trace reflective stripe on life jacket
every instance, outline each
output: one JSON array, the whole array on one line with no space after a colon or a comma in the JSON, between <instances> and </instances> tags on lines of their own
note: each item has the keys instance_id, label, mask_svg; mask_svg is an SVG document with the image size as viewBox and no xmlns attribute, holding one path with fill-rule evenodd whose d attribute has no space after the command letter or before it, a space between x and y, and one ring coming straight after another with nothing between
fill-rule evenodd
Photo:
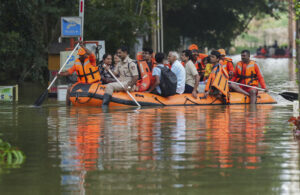
<instances>
[{"instance_id":1,"label":"reflective stripe on life jacket","mask_svg":"<svg viewBox=\"0 0 300 195\"><path fill-rule=\"evenodd\" d=\"M249 61L251 62L247 65L241 61L237 63L236 72L236 73L238 80L237 82L243 82L247 85L258 86L258 78L257 73L255 69L256 64L255 61Z\"/></svg>"},{"instance_id":2,"label":"reflective stripe on life jacket","mask_svg":"<svg viewBox=\"0 0 300 195\"><path fill-rule=\"evenodd\" d=\"M226 97L226 101L230 100L228 95L229 91L228 79L229 77L226 70L220 65L222 64L218 64L213 66L212 70L208 79L208 81L205 88L205 91L208 91L213 87L217 89Z\"/></svg>"},{"instance_id":3,"label":"reflective stripe on life jacket","mask_svg":"<svg viewBox=\"0 0 300 195\"><path fill-rule=\"evenodd\" d=\"M233 62L232 64L232 59L227 57L226 56L224 60L220 60L220 63L222 66L227 72L228 74L231 70L233 72L234 71Z\"/></svg>"},{"instance_id":4,"label":"reflective stripe on life jacket","mask_svg":"<svg viewBox=\"0 0 300 195\"><path fill-rule=\"evenodd\" d=\"M141 92L148 90L148 89L150 86L152 76L152 72L151 72L149 67L146 61L138 61L138 67L140 71L141 79L137 81L137 82L136 86L138 87L138 91Z\"/></svg>"},{"instance_id":5,"label":"reflective stripe on life jacket","mask_svg":"<svg viewBox=\"0 0 300 195\"><path fill-rule=\"evenodd\" d=\"M76 70L78 78L77 77L78 82L85 83L93 83L98 82L102 79L101 78L98 67L91 65L88 58L87 57L84 61L84 64L82 64L80 60L77 58L75 61L74 65L76 68Z\"/></svg>"}]
</instances>

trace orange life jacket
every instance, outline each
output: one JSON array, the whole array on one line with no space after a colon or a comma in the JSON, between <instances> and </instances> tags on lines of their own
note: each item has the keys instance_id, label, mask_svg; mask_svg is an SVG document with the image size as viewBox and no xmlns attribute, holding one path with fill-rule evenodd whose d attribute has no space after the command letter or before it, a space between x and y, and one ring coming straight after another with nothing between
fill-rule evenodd
<instances>
[{"instance_id":1,"label":"orange life jacket","mask_svg":"<svg viewBox=\"0 0 300 195\"><path fill-rule=\"evenodd\" d=\"M78 57L75 61L74 65L77 73L77 77L78 82L85 83L93 83L98 82L102 79L101 78L98 67L96 66L91 65L90 61L89 63L89 58L85 58L84 63L82 66L80 59L79 61Z\"/></svg>"},{"instance_id":2,"label":"orange life jacket","mask_svg":"<svg viewBox=\"0 0 300 195\"><path fill-rule=\"evenodd\" d=\"M221 64L218 64L213 67L207 83L205 89L205 91L208 91L213 87L217 89L226 97L226 100L228 103L229 99L229 88L228 81L229 77L226 70L223 68Z\"/></svg>"},{"instance_id":3,"label":"orange life jacket","mask_svg":"<svg viewBox=\"0 0 300 195\"><path fill-rule=\"evenodd\" d=\"M150 87L152 76L152 74L148 65L146 61L140 61L136 62L138 63L141 79L137 81L137 82L136 86L138 87L138 91L141 92L148 90L149 86Z\"/></svg>"},{"instance_id":4,"label":"orange life jacket","mask_svg":"<svg viewBox=\"0 0 300 195\"><path fill-rule=\"evenodd\" d=\"M233 62L232 64L232 59L227 57L226 56L224 60L220 60L220 63L227 72L228 74L231 70L233 72L234 71Z\"/></svg>"},{"instance_id":5,"label":"orange life jacket","mask_svg":"<svg viewBox=\"0 0 300 195\"><path fill-rule=\"evenodd\" d=\"M256 62L251 60L249 64L248 65L243 63L242 61L238 62L236 68L236 73L235 73L238 80L237 81L237 82L242 83L242 82L247 85L256 86L258 86L258 78L256 70L255 71Z\"/></svg>"},{"instance_id":6,"label":"orange life jacket","mask_svg":"<svg viewBox=\"0 0 300 195\"><path fill-rule=\"evenodd\" d=\"M201 53L200 52L197 58L197 61L192 63L196 64L195 65L197 70L200 75L204 75L205 71L205 64L203 63L203 59L208 56L208 55Z\"/></svg>"},{"instance_id":7,"label":"orange life jacket","mask_svg":"<svg viewBox=\"0 0 300 195\"><path fill-rule=\"evenodd\" d=\"M136 55L136 60L138 61L142 61L143 59L143 57L142 52L138 52Z\"/></svg>"}]
</instances>

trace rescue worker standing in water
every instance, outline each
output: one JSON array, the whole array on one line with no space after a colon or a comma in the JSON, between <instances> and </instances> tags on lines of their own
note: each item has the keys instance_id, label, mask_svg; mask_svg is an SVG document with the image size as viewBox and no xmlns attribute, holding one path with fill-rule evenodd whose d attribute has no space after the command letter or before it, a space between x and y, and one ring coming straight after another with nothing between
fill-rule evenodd
<instances>
[{"instance_id":1,"label":"rescue worker standing in water","mask_svg":"<svg viewBox=\"0 0 300 195\"><path fill-rule=\"evenodd\" d=\"M129 90L133 88L133 87L137 81L139 76L136 64L133 60L129 58L128 51L127 47L123 46L117 50L117 52L118 56L122 59L121 60L117 66L115 68L114 72L112 72L114 75L119 76L119 81L124 85L125 89L125 90ZM116 91L124 91L123 87L117 82L113 82L106 85L105 93L104 93L102 106L104 107L109 105L109 103L112 97L113 92ZM110 67L106 66L106 70L110 69L108 68Z\"/></svg>"},{"instance_id":2,"label":"rescue worker standing in water","mask_svg":"<svg viewBox=\"0 0 300 195\"><path fill-rule=\"evenodd\" d=\"M233 82L237 82L243 84L258 87L259 83L263 89L267 92L268 90L265 83L263 75L259 66L255 61L250 60L250 51L248 50L243 50L241 53L241 57L242 61L238 62L235 68L234 76L232 79ZM231 83L230 86L232 89L236 91L244 94L250 96L250 103L255 105L257 96L258 90L250 87L240 86L236 85L238 84Z\"/></svg>"},{"instance_id":3,"label":"rescue worker standing in water","mask_svg":"<svg viewBox=\"0 0 300 195\"><path fill-rule=\"evenodd\" d=\"M98 67L96 65L96 58L94 54L84 47L82 42L80 42L80 47L77 54L80 57L75 60L75 61L73 66L66 71L59 73L58 77L59 76L69 76L73 74L75 71L77 74L77 82L81 83L85 83L89 84L93 83L98 82L102 79L101 78ZM70 105L69 97L70 91L70 86L67 91L67 105Z\"/></svg>"}]
</instances>

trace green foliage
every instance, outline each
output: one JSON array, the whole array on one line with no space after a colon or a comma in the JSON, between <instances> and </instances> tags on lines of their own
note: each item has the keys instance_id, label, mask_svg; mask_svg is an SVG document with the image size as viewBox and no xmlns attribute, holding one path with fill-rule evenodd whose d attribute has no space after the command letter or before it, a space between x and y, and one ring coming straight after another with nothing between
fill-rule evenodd
<instances>
[{"instance_id":1,"label":"green foliage","mask_svg":"<svg viewBox=\"0 0 300 195\"><path fill-rule=\"evenodd\" d=\"M47 49L50 42L57 39L59 34L60 20L60 16L65 15L69 15L73 9L69 8L76 2L72 3L66 0L39 1L25 0L20 1L2 0L0 6L0 30L1 28L0 37L1 40L0 45L0 82L5 83L10 80L19 81L29 80L34 81L43 81L47 74Z\"/></svg>"},{"instance_id":2,"label":"green foliage","mask_svg":"<svg viewBox=\"0 0 300 195\"><path fill-rule=\"evenodd\" d=\"M130 47L136 42L136 38L138 35L147 34L151 32L150 26L152 17L151 12L151 3L155 1L151 0L152 1L131 0L124 1L114 0L105 0L99 1L94 0L94 1L86 1L85 18L85 40L97 40L102 39L106 41L107 49L109 53L115 52L117 48L122 44L126 45Z\"/></svg>"},{"instance_id":3,"label":"green foliage","mask_svg":"<svg viewBox=\"0 0 300 195\"><path fill-rule=\"evenodd\" d=\"M47 67L47 56L48 48L51 42L56 42L60 34L60 16L78 16L78 0L71 1L65 0L42 0L38 1L26 0L18 1L6 0L2 0L0 6L0 38L2 41L0 43L0 83L6 82L12 80L21 82L26 80L35 81L41 81L46 80L48 74ZM257 0L253 1L235 0L226 0L222 1L218 0L203 1L195 0L163 0L165 46L164 51L173 50L179 47L181 38L188 38L192 41L202 46L206 46L212 48L225 47L229 46L232 40L247 28L249 22L253 17L259 13L269 14L276 17L276 13L285 5L282 1L272 0ZM158 27L154 24L156 19L155 6L156 0L90 0L85 2L85 17L84 36L85 40L106 40L106 47L108 52L115 52L116 48L124 44L131 48L136 41L137 36L144 36L148 46L151 42L151 31Z\"/></svg>"},{"instance_id":4,"label":"green foliage","mask_svg":"<svg viewBox=\"0 0 300 195\"><path fill-rule=\"evenodd\" d=\"M296 18L296 20L299 20L300 14L300 2L298 0L294 0L294 7Z\"/></svg>"},{"instance_id":5,"label":"green foliage","mask_svg":"<svg viewBox=\"0 0 300 195\"><path fill-rule=\"evenodd\" d=\"M20 166L25 160L25 156L22 151L19 150L14 147L12 147L8 142L4 142L1 138L0 141L0 165L4 165L9 167L16 168Z\"/></svg>"},{"instance_id":6,"label":"green foliage","mask_svg":"<svg viewBox=\"0 0 300 195\"><path fill-rule=\"evenodd\" d=\"M165 21L165 29L167 37L166 41L167 49L171 49L172 47L179 46L180 43L177 38L180 36L191 38L192 42L197 43L202 46L206 46L212 48L227 47L231 45L231 41L244 31L253 17L260 13L268 14L277 18L278 11L286 9L286 3L274 0L258 0L254 1L234 0L226 0L222 1L216 0L205 1L193 0L183 0L179 1L168 0L164 1L165 7L164 11Z\"/></svg>"}]
</instances>

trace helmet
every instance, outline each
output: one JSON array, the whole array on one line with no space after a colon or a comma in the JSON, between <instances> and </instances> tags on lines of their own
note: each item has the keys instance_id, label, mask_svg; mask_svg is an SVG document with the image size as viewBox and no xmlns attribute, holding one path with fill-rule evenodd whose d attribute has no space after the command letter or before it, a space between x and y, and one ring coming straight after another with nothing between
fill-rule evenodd
<instances>
[{"instance_id":1,"label":"helmet","mask_svg":"<svg viewBox=\"0 0 300 195\"><path fill-rule=\"evenodd\" d=\"M192 51L193 50L198 50L199 49L197 45L195 44L191 44L188 49Z\"/></svg>"},{"instance_id":2,"label":"helmet","mask_svg":"<svg viewBox=\"0 0 300 195\"><path fill-rule=\"evenodd\" d=\"M79 48L77 55L82 55L86 54L86 52L83 48Z\"/></svg>"},{"instance_id":3,"label":"helmet","mask_svg":"<svg viewBox=\"0 0 300 195\"><path fill-rule=\"evenodd\" d=\"M226 55L226 51L223 49L218 49L217 51L222 55Z\"/></svg>"}]
</instances>

